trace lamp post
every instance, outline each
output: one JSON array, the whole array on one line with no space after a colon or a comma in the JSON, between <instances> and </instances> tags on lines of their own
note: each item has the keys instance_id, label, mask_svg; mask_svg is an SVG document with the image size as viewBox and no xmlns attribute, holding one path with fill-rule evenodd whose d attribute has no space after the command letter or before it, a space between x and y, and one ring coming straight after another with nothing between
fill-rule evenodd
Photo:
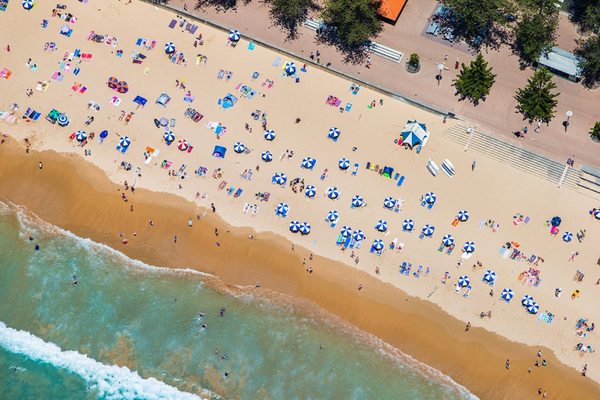
<instances>
[{"instance_id":1,"label":"lamp post","mask_svg":"<svg viewBox=\"0 0 600 400\"><path fill-rule=\"evenodd\" d=\"M567 129L569 125L569 120L570 118L573 114L573 112L569 110L569 111L566 112L567 120L565 122L565 132L567 132Z\"/></svg>"},{"instance_id":2,"label":"lamp post","mask_svg":"<svg viewBox=\"0 0 600 400\"><path fill-rule=\"evenodd\" d=\"M444 65L440 63L441 64L438 64L439 73L437 77L438 81L438 87L440 84L440 82L442 78L442 72L444 68Z\"/></svg>"}]
</instances>

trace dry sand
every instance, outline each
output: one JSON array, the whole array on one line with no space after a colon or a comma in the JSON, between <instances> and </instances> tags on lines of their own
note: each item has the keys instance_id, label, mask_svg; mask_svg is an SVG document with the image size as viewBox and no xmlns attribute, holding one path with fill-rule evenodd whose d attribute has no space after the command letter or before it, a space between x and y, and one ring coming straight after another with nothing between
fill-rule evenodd
<instances>
[{"instance_id":1,"label":"dry sand","mask_svg":"<svg viewBox=\"0 0 600 400\"><path fill-rule=\"evenodd\" d=\"M355 96L348 91L351 83L317 70L299 73L301 83L279 76L282 70L271 65L276 57L288 58L257 46L252 52L243 39L235 49L225 46L227 33L200 26L205 45L193 48L193 35L166 27L173 16L144 4L109 1L100 7L74 2L67 10L78 16L71 38L58 35L62 20L50 17L51 5L39 4L29 13L16 4L10 6L0 30L1 38L10 38L11 53L0 51L0 67L12 70L11 78L0 82L0 108L6 110L14 102L46 114L54 107L68 114L73 123L65 129L43 121L0 125L1 131L19 140L20 151L25 154L22 139L28 136L33 144L28 158L10 159L4 150L1 193L17 204L24 204L49 222L125 251L130 256L161 265L197 268L197 249L184 243L175 255L171 244L174 234L186 241L188 219L215 204L220 218L232 226L253 228L256 242L246 240L250 230L244 228L217 251L235 247L236 252L214 253L214 263L202 263L202 268L223 278L225 283L253 285L257 280L276 291L306 299L444 372L482 398L520 397L521 389L528 394L541 385L564 398L597 398L600 364L595 354L582 355L572 349L579 341L596 348L600 342L595 331L583 339L574 335L575 321L582 317L600 321L597 265L599 221L589 218L588 211L599 203L576 192L562 189L487 158L478 157L476 171L471 172L471 159L459 146L436 135L446 127L439 117L386 97L383 105L368 110L367 105L381 96L364 88ZM519 242L523 253L541 255L546 261L540 266L542 282L537 288L520 285L517 275L530 267L524 262L504 260L497 250L507 241ZM24 92L39 80L47 80L58 68L64 52L78 49L94 55L92 61L81 63L78 77L68 71L62 83L52 82L46 93L36 92L29 100ZM432 137L420 155L393 145L407 118L426 123ZM358 251L359 265L334 245L342 225L364 230L368 238ZM185 138L195 147L190 154L165 145L152 119L163 117L178 119L174 131L177 139ZM315 200L270 184L272 173L283 172L318 187ZM133 182L136 166L142 167L142 177L137 179L135 201L123 204L116 189L78 158L83 158L101 168L114 183ZM67 137L83 127L88 114L96 117L88 132L109 129L110 135L102 146L95 139L83 149ZM560 237L551 237L544 223L554 215L562 216L561 232L587 229L585 242L564 243ZM221 167L229 187L244 189L239 199L217 190L220 180L193 175L200 164L212 170ZM531 294L541 307L557 316L552 324L542 323L519 306L522 295ZM205 116L198 124L182 117L189 104L182 101L184 91L174 89L175 79L186 79L186 89L197 97L192 106ZM454 178L432 177L424 167L429 157L439 162L450 157L458 172ZM50 154L43 173L52 174L51 180L39 179L37 150L50 149L73 156L71 167ZM400 189L394 182L364 168L367 162L392 166L407 179ZM401 253L386 251L381 258L367 252L374 238L383 238L387 245L394 237L406 245ZM528 378L526 369L535 362L536 350L512 342L544 347L550 366ZM255 109L268 112L268 126L278 134L274 142L265 142L260 124L249 116ZM170 40L189 57L187 66L169 63L162 47ZM401 261L432 268L431 275L418 278L397 274ZM470 277L473 290L468 299L452 293L453 283L463 273ZM84 40L90 30L120 38L116 48ZM400 310L407 298L398 289L423 300L439 282L446 270L453 276L425 302L410 298L411 310ZM174 162L172 169L186 163L189 179L171 178L159 163L164 159ZM342 113L324 103L330 93L354 104L352 111ZM314 229L304 238L288 231L289 220L308 221ZM444 234L452 233L458 247L451 256L436 251ZM105 86L110 75L129 82L130 91L122 96ZM461 246L468 239L477 243L473 257L457 268ZM356 177L337 169L337 161L344 156L361 165ZM403 198L406 202L398 215L382 207L386 196ZM498 273L494 297L488 295L490 287L480 281L487 268ZM578 372L553 365L550 349L560 361L579 371L587 362L589 379L577 378ZM419 205L419 196L433 190L439 199L432 211ZM259 93L253 99L241 98L235 87L240 83L254 86ZM238 95L239 103L226 111L216 101L228 93ZM219 139L204 124L210 121L223 122L228 132ZM418 240L418 231L426 222L437 227L432 239ZM276 217L273 209L281 200L292 207L287 220ZM341 214L337 229L331 229L323 218L334 208ZM472 218L454 228L451 224L457 211L467 208ZM158 41L155 49L147 52L134 45L138 37ZM301 261L312 252L318 257L310 264L316 272L311 276L304 273ZM123 134L133 139L125 156L114 149ZM343 194L337 202L322 196L327 187L336 185ZM146 166L143 155L146 145L160 150L160 155ZM350 209L350 198L356 194L363 196L369 205L361 209ZM497 297L505 287L515 290L515 299L508 305ZM415 219L417 232L403 233L400 225L405 218ZM306 155L318 160L313 172L299 168ZM126 248L121 245L118 232L139 234ZM147 56L142 65L132 64L129 54L136 49ZM209 230L198 234L205 249L215 246ZM173 97L166 109L153 103L161 92ZM329 127L336 126L343 132L337 143L326 138ZM120 110L136 112L128 126L117 120ZM239 140L252 150L249 154L234 154L232 145ZM211 157L214 145L228 147L225 160ZM387 220L390 232L384 236L373 228L379 219ZM499 231L479 227L480 219L501 222ZM250 181L239 179L240 171L260 165ZM247 202L261 207L256 217L241 212ZM132 99L138 94L148 99L147 107L136 110ZM234 71L230 81L216 79L219 68ZM269 203L255 201L254 192L270 191ZM513 225L512 218L518 212L530 217L530 222ZM476 328L464 334L465 322L505 337L508 341ZM251 266L248 271L217 268L222 264ZM196 53L208 55L208 66L196 66ZM99 113L85 109L90 99L103 105ZM588 274L581 284L572 281L577 268ZM259 154L269 149L275 161L263 164ZM70 90L75 81L88 87L84 95ZM56 41L58 51L43 52L46 41ZM35 72L24 67L29 57L40 64ZM294 151L293 160L278 161L285 149ZM132 163L134 170L126 172L118 167L123 159ZM493 311L493 319L479 319L480 311ZM260 85L266 78L276 81L271 90ZM113 95L123 99L118 107L108 104ZM504 369L505 358L512 358L510 376ZM566 262L573 250L580 253L575 262ZM158 221L156 230L148 229L147 219ZM330 172L325 182L318 179L326 167ZM556 287L564 288L562 298L553 296ZM221 223L209 212L208 225ZM578 299L569 299L575 288L582 292ZM45 30L39 26L44 17L51 22ZM473 272L474 261L481 261L484 267ZM206 199L195 200L196 192L208 194ZM258 80L251 82L253 71L261 72ZM364 284L360 296L355 290L358 282ZM195 204L186 203L167 193L173 193ZM117 49L125 51L122 59L114 56ZM296 252L290 255L289 244L296 244ZM53 169L52 163L61 164L60 173ZM91 180L95 187L85 186L82 180ZM244 124L249 123L254 132L245 131ZM84 149L92 150L92 156L84 157ZM139 188L166 194L148 194ZM49 198L38 196L41 187ZM375 265L382 269L375 280ZM445 317L436 306L455 318ZM500 382L507 391L497 392ZM92 196L94 189L106 195ZM289 256L297 265L288 265Z\"/></svg>"}]
</instances>

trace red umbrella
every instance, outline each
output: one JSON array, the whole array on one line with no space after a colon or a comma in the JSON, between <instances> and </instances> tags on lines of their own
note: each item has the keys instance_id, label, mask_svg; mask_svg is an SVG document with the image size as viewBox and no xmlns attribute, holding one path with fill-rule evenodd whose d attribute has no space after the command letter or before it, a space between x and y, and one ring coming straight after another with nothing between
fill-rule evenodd
<instances>
[{"instance_id":1,"label":"red umbrella","mask_svg":"<svg viewBox=\"0 0 600 400\"><path fill-rule=\"evenodd\" d=\"M183 151L188 149L189 145L185 139L180 139L178 142L178 148Z\"/></svg>"},{"instance_id":2,"label":"red umbrella","mask_svg":"<svg viewBox=\"0 0 600 400\"><path fill-rule=\"evenodd\" d=\"M126 93L128 90L128 86L127 82L123 81L119 81L116 86L116 90L120 93Z\"/></svg>"},{"instance_id":3,"label":"red umbrella","mask_svg":"<svg viewBox=\"0 0 600 400\"><path fill-rule=\"evenodd\" d=\"M119 82L117 78L113 77L110 77L108 81L108 87L112 88L110 89L115 89L117 86Z\"/></svg>"}]
</instances>

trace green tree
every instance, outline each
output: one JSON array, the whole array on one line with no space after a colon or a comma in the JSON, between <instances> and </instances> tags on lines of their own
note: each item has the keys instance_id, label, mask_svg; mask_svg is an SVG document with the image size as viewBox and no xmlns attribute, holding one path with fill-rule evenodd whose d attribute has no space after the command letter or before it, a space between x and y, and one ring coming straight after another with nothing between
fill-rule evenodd
<instances>
[{"instance_id":1,"label":"green tree","mask_svg":"<svg viewBox=\"0 0 600 400\"><path fill-rule=\"evenodd\" d=\"M412 53L410 56L408 64L414 68L416 68L419 66L420 62L420 58L418 54L416 53Z\"/></svg>"},{"instance_id":2,"label":"green tree","mask_svg":"<svg viewBox=\"0 0 600 400\"><path fill-rule=\"evenodd\" d=\"M298 25L305 17L303 11L311 6L312 6L312 0L271 0L271 14L278 24L288 31L291 38L295 38Z\"/></svg>"},{"instance_id":3,"label":"green tree","mask_svg":"<svg viewBox=\"0 0 600 400\"><path fill-rule=\"evenodd\" d=\"M513 14L516 9L515 5L512 1L500 0L442 0L442 3L448 7L452 7L455 19L450 23L454 29L454 33L468 41L472 40L497 25L501 26L506 25L509 21L509 16Z\"/></svg>"},{"instance_id":4,"label":"green tree","mask_svg":"<svg viewBox=\"0 0 600 400\"><path fill-rule=\"evenodd\" d=\"M518 111L531 121L549 122L554 116L554 110L558 102L556 99L561 93L552 93L551 91L557 88L552 80L552 76L547 68L543 67L533 73L535 74L529 79L526 87L522 89L518 89L515 98L519 104L516 107Z\"/></svg>"},{"instance_id":5,"label":"green tree","mask_svg":"<svg viewBox=\"0 0 600 400\"><path fill-rule=\"evenodd\" d=\"M528 9L524 10L522 17L515 29L516 38L515 47L524 63L529 64L537 61L539 54L544 51L549 51L554 44L556 39L556 31L558 24L558 12L552 1L548 0L523 0Z\"/></svg>"},{"instance_id":6,"label":"green tree","mask_svg":"<svg viewBox=\"0 0 600 400\"><path fill-rule=\"evenodd\" d=\"M579 42L579 46L575 53L582 58L579 66L582 70L583 84L589 87L594 87L600 80L600 35L592 35L586 39Z\"/></svg>"},{"instance_id":7,"label":"green tree","mask_svg":"<svg viewBox=\"0 0 600 400\"><path fill-rule=\"evenodd\" d=\"M590 133L590 136L594 139L598 141L600 141L600 122L596 122Z\"/></svg>"},{"instance_id":8,"label":"green tree","mask_svg":"<svg viewBox=\"0 0 600 400\"><path fill-rule=\"evenodd\" d=\"M382 2L375 0L327 0L323 11L321 15L326 25L333 29L337 38L345 48L354 50L362 48L368 40L381 31L382 25L378 17L378 11Z\"/></svg>"},{"instance_id":9,"label":"green tree","mask_svg":"<svg viewBox=\"0 0 600 400\"><path fill-rule=\"evenodd\" d=\"M483 55L479 53L475 60L471 61L470 66L467 66L462 62L462 69L457 78L453 80L457 93L461 95L463 99L468 98L476 105L488 95L491 88L495 82L496 75L492 73L492 67L488 68L488 63L484 60Z\"/></svg>"}]
</instances>

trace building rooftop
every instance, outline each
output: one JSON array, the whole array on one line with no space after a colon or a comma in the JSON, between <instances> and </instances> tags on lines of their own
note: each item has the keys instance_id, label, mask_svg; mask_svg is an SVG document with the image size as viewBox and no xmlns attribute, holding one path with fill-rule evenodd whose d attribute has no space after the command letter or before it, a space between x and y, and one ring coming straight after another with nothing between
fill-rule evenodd
<instances>
[{"instance_id":1,"label":"building rooftop","mask_svg":"<svg viewBox=\"0 0 600 400\"><path fill-rule=\"evenodd\" d=\"M564 73L581 79L582 69L579 64L582 59L574 54L558 48L556 47L552 47L551 51L547 53L541 53L538 60L539 64Z\"/></svg>"},{"instance_id":2,"label":"building rooftop","mask_svg":"<svg viewBox=\"0 0 600 400\"><path fill-rule=\"evenodd\" d=\"M396 22L399 16L407 1L408 0L382 0L382 2L379 11L379 15L385 19L393 22L394 23Z\"/></svg>"}]
</instances>

